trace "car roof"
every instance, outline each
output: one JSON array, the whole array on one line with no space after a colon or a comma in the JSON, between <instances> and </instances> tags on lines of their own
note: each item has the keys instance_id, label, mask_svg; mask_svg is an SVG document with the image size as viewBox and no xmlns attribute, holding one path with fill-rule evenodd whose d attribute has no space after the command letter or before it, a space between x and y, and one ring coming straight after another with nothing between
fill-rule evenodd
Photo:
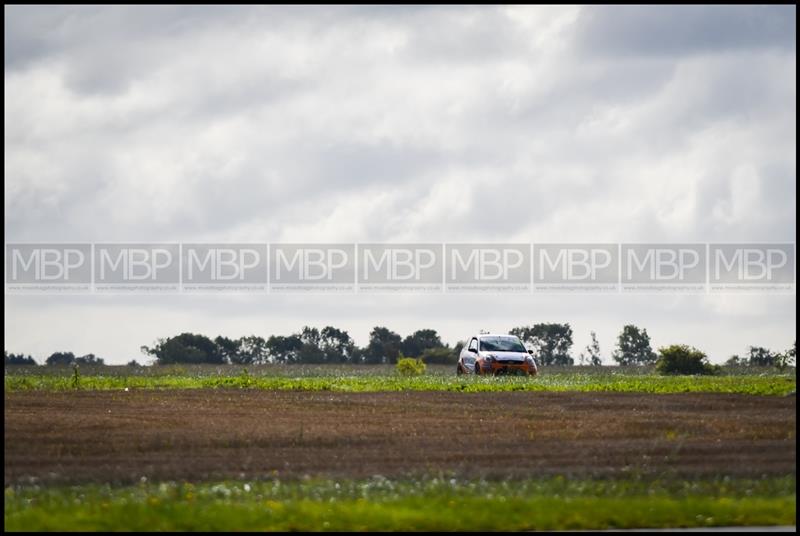
<instances>
[{"instance_id":1,"label":"car roof","mask_svg":"<svg viewBox=\"0 0 800 536\"><path fill-rule=\"evenodd\" d=\"M479 338L490 337L508 337L519 338L515 335L513 335L505 333L481 333L475 336Z\"/></svg>"}]
</instances>

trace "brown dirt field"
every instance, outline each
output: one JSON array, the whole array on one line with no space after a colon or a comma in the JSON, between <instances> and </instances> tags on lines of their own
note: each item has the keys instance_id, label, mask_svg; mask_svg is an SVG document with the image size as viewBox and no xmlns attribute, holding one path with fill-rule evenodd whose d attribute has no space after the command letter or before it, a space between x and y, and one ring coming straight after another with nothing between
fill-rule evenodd
<instances>
[{"instance_id":1,"label":"brown dirt field","mask_svg":"<svg viewBox=\"0 0 800 536\"><path fill-rule=\"evenodd\" d=\"M796 472L796 398L703 394L647 395L624 393L460 393L432 392L334 393L245 390L176 390L172 391L14 392L5 394L5 482L137 482L143 475L151 480L324 476L335 477L397 476L444 472L473 477L522 477L540 475L612 476L632 473L692 475L782 475Z\"/></svg>"}]
</instances>

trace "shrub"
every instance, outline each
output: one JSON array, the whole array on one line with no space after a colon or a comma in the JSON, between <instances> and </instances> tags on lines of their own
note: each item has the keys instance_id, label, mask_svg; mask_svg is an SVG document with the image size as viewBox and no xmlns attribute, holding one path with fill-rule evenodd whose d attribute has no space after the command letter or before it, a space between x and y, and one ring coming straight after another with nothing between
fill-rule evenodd
<instances>
[{"instance_id":1,"label":"shrub","mask_svg":"<svg viewBox=\"0 0 800 536\"><path fill-rule=\"evenodd\" d=\"M426 367L425 363L420 359L400 357L396 365L396 369L399 374L406 376L416 376L424 374Z\"/></svg>"},{"instance_id":2,"label":"shrub","mask_svg":"<svg viewBox=\"0 0 800 536\"><path fill-rule=\"evenodd\" d=\"M695 375L704 374L714 374L718 372L719 368L708 363L706 354L695 348L684 345L673 345L659 349L659 358L656 364L656 371L661 374Z\"/></svg>"},{"instance_id":3,"label":"shrub","mask_svg":"<svg viewBox=\"0 0 800 536\"><path fill-rule=\"evenodd\" d=\"M425 364L434 364L455 365L458 360L458 354L448 347L440 346L441 347L429 348L423 351L420 358Z\"/></svg>"}]
</instances>

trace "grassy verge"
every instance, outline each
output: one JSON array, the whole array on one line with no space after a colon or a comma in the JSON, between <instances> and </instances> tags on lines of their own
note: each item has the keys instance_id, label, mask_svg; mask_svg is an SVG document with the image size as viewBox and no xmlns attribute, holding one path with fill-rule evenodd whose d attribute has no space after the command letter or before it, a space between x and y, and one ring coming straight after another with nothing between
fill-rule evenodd
<instances>
[{"instance_id":1,"label":"grassy verge","mask_svg":"<svg viewBox=\"0 0 800 536\"><path fill-rule=\"evenodd\" d=\"M360 481L248 482L233 481L198 484L179 483L145 484L127 487L100 485L46 488L26 487L5 489L5 530L200 530L209 531L226 530L538 530L795 524L796 486L795 477L690 481L615 480L577 481L558 477L544 480L490 482L435 478L398 482L381 478Z\"/></svg>"},{"instance_id":2,"label":"grassy verge","mask_svg":"<svg viewBox=\"0 0 800 536\"><path fill-rule=\"evenodd\" d=\"M63 390L86 389L90 390L143 389L243 388L287 390L362 392L417 390L422 391L491 392L508 391L555 391L669 393L701 392L764 395L784 395L796 389L796 375L708 376L604 375L559 373L542 375L536 378L502 377L497 378L442 376L401 377L392 375L378 376L301 377L258 376L244 373L237 376L113 376L97 375L81 376L77 382L72 377L47 375L5 375L5 391L32 390Z\"/></svg>"}]
</instances>

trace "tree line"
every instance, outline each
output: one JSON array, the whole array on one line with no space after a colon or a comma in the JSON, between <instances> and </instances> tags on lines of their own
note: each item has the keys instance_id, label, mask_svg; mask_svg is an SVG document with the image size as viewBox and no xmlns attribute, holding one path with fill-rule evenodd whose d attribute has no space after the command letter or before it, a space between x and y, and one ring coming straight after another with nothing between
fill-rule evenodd
<instances>
[{"instance_id":1,"label":"tree line","mask_svg":"<svg viewBox=\"0 0 800 536\"><path fill-rule=\"evenodd\" d=\"M141 346L141 352L155 358L157 364L189 363L234 364L263 364L267 363L290 364L395 364L400 357L417 357L430 364L455 364L466 341L460 341L453 347L443 343L437 331L432 329L418 330L405 337L383 326L377 326L372 329L367 346L358 347L347 332L330 326L319 329L306 326L300 332L287 336L275 335L265 338L254 335L233 339L221 336L214 338L192 333L183 333L173 337L159 339L153 347ZM511 329L509 333L517 336L530 348L541 365L572 365L576 362L570 354L573 343L573 332L570 324L540 323L529 326L522 326ZM611 356L619 365L641 365L654 364L657 357L650 347L650 340L646 330L630 325L624 328L618 339L617 349ZM592 342L580 356L579 363L587 365L601 365L603 360L596 334L591 332Z\"/></svg>"},{"instance_id":2,"label":"tree line","mask_svg":"<svg viewBox=\"0 0 800 536\"><path fill-rule=\"evenodd\" d=\"M420 329L404 337L384 326L377 326L372 329L366 347L357 346L347 331L330 326L320 328L305 326L299 332L288 335L272 335L267 338L251 335L233 339L223 336L212 338L202 334L186 333L159 339L151 346L141 346L140 352L155 359L155 364L230 364L251 365L272 363L277 364L395 364L401 356L419 358L427 364L455 364L466 341L460 341L453 347L443 342L435 329ZM508 332L517 336L532 350L538 363L543 366L561 365L566 366L575 365L575 360L570 353L573 345L573 331L569 323L538 323L533 325L515 327ZM630 324L622 328L610 357L618 365L654 365L659 357L651 346L650 337L646 329ZM734 355L724 364L734 366L785 366L795 361L795 346L780 354L762 347L750 346L746 356ZM92 354L77 357L71 352L54 352L45 361L45 365L102 365L105 361ZM591 331L591 341L578 356L578 364L586 366L601 366L603 359L596 333ZM30 356L5 353L5 365L37 365L36 361ZM139 366L135 359L127 365Z\"/></svg>"},{"instance_id":3,"label":"tree line","mask_svg":"<svg viewBox=\"0 0 800 536\"><path fill-rule=\"evenodd\" d=\"M220 335L212 339L202 334L182 333L173 337L158 339L152 347L142 346L141 350L144 354L155 358L157 364L191 363L232 364L244 365L273 363L281 364L394 364L401 357L420 357L429 363L454 364L461 349L460 345L452 347L442 341L436 330L428 329L418 330L404 338L386 327L377 326L371 330L368 344L364 347L357 346L348 332L331 326L320 328L305 326L299 332L287 336L275 335L265 338L255 335L245 336L235 340Z\"/></svg>"},{"instance_id":4,"label":"tree line","mask_svg":"<svg viewBox=\"0 0 800 536\"><path fill-rule=\"evenodd\" d=\"M104 359L96 357L94 354L87 354L83 356L76 356L71 352L55 352L46 358L45 365L69 365L73 364L84 365L104 365ZM28 355L8 353L6 350L5 355L5 365L38 365L32 356Z\"/></svg>"}]
</instances>

